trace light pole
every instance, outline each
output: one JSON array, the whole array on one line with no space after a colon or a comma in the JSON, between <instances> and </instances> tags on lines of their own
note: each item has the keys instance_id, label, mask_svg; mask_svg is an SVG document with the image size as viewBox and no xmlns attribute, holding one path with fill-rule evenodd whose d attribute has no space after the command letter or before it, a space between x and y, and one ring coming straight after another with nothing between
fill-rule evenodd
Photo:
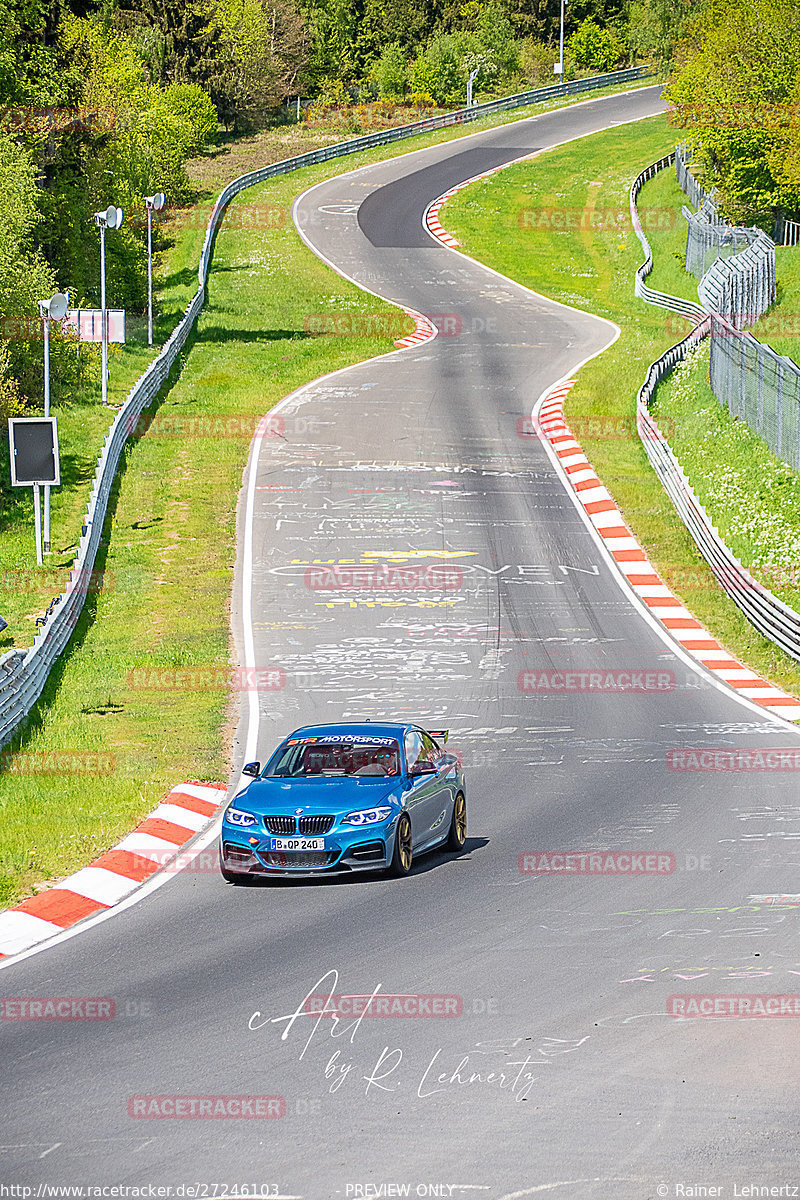
<instances>
[{"instance_id":1,"label":"light pole","mask_svg":"<svg viewBox=\"0 0 800 1200\"><path fill-rule=\"evenodd\" d=\"M472 107L472 102L473 84L479 72L479 68L475 68L469 76L467 83L467 92L466 107L468 108Z\"/></svg>"},{"instance_id":2,"label":"light pole","mask_svg":"<svg viewBox=\"0 0 800 1200\"><path fill-rule=\"evenodd\" d=\"M153 346L152 292L152 211L161 211L165 202L165 194L160 192L145 198L147 214L148 275L148 345Z\"/></svg>"},{"instance_id":3,"label":"light pole","mask_svg":"<svg viewBox=\"0 0 800 1200\"><path fill-rule=\"evenodd\" d=\"M95 221L100 230L101 248L101 324L102 346L102 403L107 405L108 357L108 329L106 303L105 254L105 232L107 228L112 229L121 227L123 219L123 210L110 205L106 211L95 213Z\"/></svg>"},{"instance_id":4,"label":"light pole","mask_svg":"<svg viewBox=\"0 0 800 1200\"><path fill-rule=\"evenodd\" d=\"M560 9L560 49L559 62L554 69L555 73L560 75L563 82L564 70L564 30L565 8L566 0L561 0Z\"/></svg>"},{"instance_id":5,"label":"light pole","mask_svg":"<svg viewBox=\"0 0 800 1200\"><path fill-rule=\"evenodd\" d=\"M49 342L50 320L62 320L66 314L69 304L69 294L56 293L50 300L42 300L38 301L39 312L44 324L43 336L44 346L44 417L50 417L50 365ZM49 553L51 540L50 533L50 486L45 483L44 492L44 526L43 549L45 553Z\"/></svg>"}]
</instances>

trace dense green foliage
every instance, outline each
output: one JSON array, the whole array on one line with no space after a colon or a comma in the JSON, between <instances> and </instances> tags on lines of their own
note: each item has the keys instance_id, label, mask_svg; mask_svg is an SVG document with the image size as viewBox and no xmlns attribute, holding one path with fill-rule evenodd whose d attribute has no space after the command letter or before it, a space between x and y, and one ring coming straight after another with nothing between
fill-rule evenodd
<instances>
[{"instance_id":1,"label":"dense green foliage","mask_svg":"<svg viewBox=\"0 0 800 1200\"><path fill-rule=\"evenodd\" d=\"M770 228L775 211L782 209L796 215L800 208L800 9L795 0L710 0L699 16L688 24L676 57L676 68L666 93L676 107L676 123L687 131L710 183L718 187L725 215L739 223L757 221Z\"/></svg>"}]
</instances>

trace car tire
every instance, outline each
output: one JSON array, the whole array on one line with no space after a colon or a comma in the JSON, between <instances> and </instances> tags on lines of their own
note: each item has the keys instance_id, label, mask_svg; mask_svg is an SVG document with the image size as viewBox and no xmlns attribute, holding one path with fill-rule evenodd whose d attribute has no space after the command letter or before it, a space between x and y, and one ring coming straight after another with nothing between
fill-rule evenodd
<instances>
[{"instance_id":1,"label":"car tire","mask_svg":"<svg viewBox=\"0 0 800 1200\"><path fill-rule=\"evenodd\" d=\"M449 850L455 853L460 852L463 848L466 840L467 820L466 800L463 792L457 792L455 799L452 817L446 845Z\"/></svg>"},{"instance_id":2,"label":"car tire","mask_svg":"<svg viewBox=\"0 0 800 1200\"><path fill-rule=\"evenodd\" d=\"M403 877L408 875L412 867L413 855L413 849L411 825L408 815L403 812L398 820L395 836L393 853L389 870L389 874L395 877Z\"/></svg>"},{"instance_id":3,"label":"car tire","mask_svg":"<svg viewBox=\"0 0 800 1200\"><path fill-rule=\"evenodd\" d=\"M219 856L219 862L220 872L224 880L229 883L236 884L244 882L249 877L245 874L232 871L225 867L221 850Z\"/></svg>"}]
</instances>

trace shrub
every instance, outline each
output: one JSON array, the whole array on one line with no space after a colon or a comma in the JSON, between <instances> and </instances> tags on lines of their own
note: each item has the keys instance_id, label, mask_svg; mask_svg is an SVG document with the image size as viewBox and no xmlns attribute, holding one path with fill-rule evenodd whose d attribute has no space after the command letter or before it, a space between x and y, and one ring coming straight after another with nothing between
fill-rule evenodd
<instances>
[{"instance_id":1,"label":"shrub","mask_svg":"<svg viewBox=\"0 0 800 1200\"><path fill-rule=\"evenodd\" d=\"M408 88L409 82L408 69L404 53L398 43L392 43L384 48L379 59L371 71L371 79L376 83L380 96L395 100L403 97Z\"/></svg>"},{"instance_id":2,"label":"shrub","mask_svg":"<svg viewBox=\"0 0 800 1200\"><path fill-rule=\"evenodd\" d=\"M579 68L587 68L601 72L610 70L623 61L627 49L621 38L609 28L602 28L590 19L583 21L569 39L567 45L567 50Z\"/></svg>"}]
</instances>

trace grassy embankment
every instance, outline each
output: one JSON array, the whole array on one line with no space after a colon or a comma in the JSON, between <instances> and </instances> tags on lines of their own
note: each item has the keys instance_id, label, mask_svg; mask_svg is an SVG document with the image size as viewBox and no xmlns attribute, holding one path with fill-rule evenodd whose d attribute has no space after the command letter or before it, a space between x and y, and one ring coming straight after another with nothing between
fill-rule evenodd
<instances>
[{"instance_id":1,"label":"grassy embankment","mask_svg":"<svg viewBox=\"0 0 800 1200\"><path fill-rule=\"evenodd\" d=\"M635 397L649 363L680 337L689 324L635 299L632 280L643 254L627 217L629 184L644 166L668 152L677 138L662 116L560 147L473 185L449 201L441 219L469 253L512 278L552 298L610 318L622 328L621 337L608 351L582 369L566 406L566 416L602 480L607 484L629 523L666 581L696 615L735 655L788 690L800 695L800 666L759 635L717 585L649 465L635 429ZM738 476L737 511L731 509L733 491L721 489L720 524L747 521L758 493L772 495L772 512L788 520L788 496L800 497L797 475L779 466L780 487L769 486L763 468L765 449L755 459L755 439L729 420L703 381L707 366L700 360L692 368L692 388L679 377L662 389L659 414L685 466L690 466L689 443L696 446L708 471L726 479ZM648 282L658 289L696 298L696 284L682 269L685 226L679 216L684 197L668 170L644 186L638 205L657 265ZM783 310L797 312L797 252L779 252ZM764 520L761 525L772 562L789 560L788 541ZM747 539L731 540L739 553ZM571 214L571 228L565 228L563 213ZM793 500L792 512L800 515L800 504Z\"/></svg>"},{"instance_id":2,"label":"grassy embankment","mask_svg":"<svg viewBox=\"0 0 800 1200\"><path fill-rule=\"evenodd\" d=\"M39 883L71 872L117 841L153 807L170 786L185 778L224 779L228 776L230 698L227 688L143 690L131 686L131 672L140 667L215 669L224 677L229 661L228 609L235 549L235 509L252 430L258 418L291 390L323 373L392 349L393 336L308 336L305 319L312 313L398 313L338 278L303 246L288 217L293 196L322 178L512 119L506 115L302 170L243 193L217 241L208 302L183 356L179 379L156 407L153 425L128 445L111 504L97 569L106 573L104 590L90 597L66 655L54 670L31 722L0 758L0 907L18 900ZM75 458L74 476L53 502L54 564L69 564L109 412L80 405L72 434L66 413L58 411L64 454ZM158 337L163 340L195 288L196 266L211 195L180 218L174 247L165 257ZM263 135L224 148L194 166L197 184L214 193L230 177L308 148L296 130L270 138ZM28 569L34 556L30 516L21 504L16 532L9 530L2 570ZM5 595L6 616L17 615L19 645L30 644L33 621L53 592ZM147 350L128 346L114 362L112 398L118 403L146 362ZM188 417L191 429L210 432L221 415L240 436L158 436ZM54 755L72 754L71 765L58 767ZM315 129L312 143L325 140Z\"/></svg>"}]
</instances>

